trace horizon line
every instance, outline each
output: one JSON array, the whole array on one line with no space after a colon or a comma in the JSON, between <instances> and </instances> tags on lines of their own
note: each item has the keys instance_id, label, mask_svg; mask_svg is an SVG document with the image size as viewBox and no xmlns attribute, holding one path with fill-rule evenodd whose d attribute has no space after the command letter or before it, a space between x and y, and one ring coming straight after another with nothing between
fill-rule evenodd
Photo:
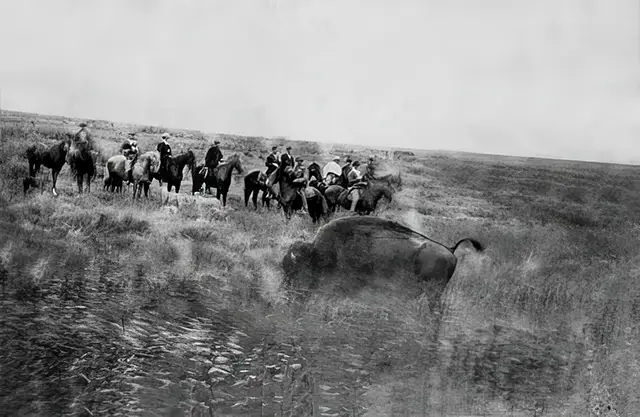
<instances>
[{"instance_id":1,"label":"horizon line","mask_svg":"<svg viewBox=\"0 0 640 417\"><path fill-rule=\"evenodd\" d=\"M173 130L193 131L202 133L206 136L222 135L237 136L245 138L263 138L269 140L284 140L298 142L309 142L321 144L349 146L354 146L367 147L371 149L389 151L389 150L410 151L414 151L430 153L442 153L476 155L488 157L494 156L504 158L535 159L551 161L597 164L628 166L640 166L640 160L636 161L620 162L604 161L581 159L573 159L569 157L534 155L507 154L471 151L437 148L411 148L387 146L370 146L366 144L328 141L320 141L297 139L293 139L287 136L283 135L266 136L262 135L253 135L224 132L207 132L203 130L191 128L164 126L160 124L142 123L112 120L100 118L89 117L67 116L58 114L42 113L3 108L0 102L0 117L5 118L7 112L28 115L34 115L57 118L78 119L120 124L134 125L139 126L148 126Z\"/></svg>"}]
</instances>

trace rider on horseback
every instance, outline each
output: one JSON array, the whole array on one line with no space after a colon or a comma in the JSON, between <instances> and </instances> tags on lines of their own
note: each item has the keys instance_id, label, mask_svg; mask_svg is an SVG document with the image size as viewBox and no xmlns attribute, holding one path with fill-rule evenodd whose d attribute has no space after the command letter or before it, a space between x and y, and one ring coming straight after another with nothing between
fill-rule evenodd
<instances>
[{"instance_id":1,"label":"rider on horseback","mask_svg":"<svg viewBox=\"0 0 640 417\"><path fill-rule=\"evenodd\" d=\"M213 177L215 168L217 167L223 158L223 155L219 147L220 141L215 140L213 145L208 151L205 157L205 161L204 174L205 178Z\"/></svg>"},{"instance_id":2,"label":"rider on horseback","mask_svg":"<svg viewBox=\"0 0 640 417\"><path fill-rule=\"evenodd\" d=\"M265 162L265 166L267 167L265 174L267 178L265 184L273 196L275 196L275 193L272 188L274 184L273 183L274 179L273 179L271 174L277 170L280 166L279 162L280 158L278 156L277 152L278 146L273 146L272 151L267 157Z\"/></svg>"},{"instance_id":3,"label":"rider on horseback","mask_svg":"<svg viewBox=\"0 0 640 417\"><path fill-rule=\"evenodd\" d=\"M296 184L302 184L297 190L298 195L301 197L303 207L302 211L304 214L308 213L308 208L306 196L306 192L307 178L305 178L306 169L303 163L304 162L302 158L299 157L295 159L296 164L294 168L289 167L283 168L287 171L292 170L292 178L294 178L293 183Z\"/></svg>"},{"instance_id":4,"label":"rider on horseback","mask_svg":"<svg viewBox=\"0 0 640 417\"><path fill-rule=\"evenodd\" d=\"M129 136L121 146L121 151L124 156L130 161L127 171L126 175L130 184L133 182L132 173L133 166L137 160L139 152L135 138L135 132L131 132L127 134Z\"/></svg>"},{"instance_id":5,"label":"rider on horseback","mask_svg":"<svg viewBox=\"0 0 640 417\"><path fill-rule=\"evenodd\" d=\"M79 125L80 129L74 136L74 141L78 144L85 144L88 150L94 150L94 145L91 132L87 128L87 124L82 121Z\"/></svg>"},{"instance_id":6,"label":"rider on horseback","mask_svg":"<svg viewBox=\"0 0 640 417\"><path fill-rule=\"evenodd\" d=\"M355 161L352 165L347 173L347 177L349 188L350 186L347 196L351 196L351 206L350 211L355 212L356 206L360 196L361 191L360 190L367 186L368 182L363 180L363 178L358 168L360 165L359 161Z\"/></svg>"},{"instance_id":7,"label":"rider on horseback","mask_svg":"<svg viewBox=\"0 0 640 417\"><path fill-rule=\"evenodd\" d=\"M163 141L157 145L157 150L160 155L160 166L158 174L159 174L161 179L165 179L167 175L167 169L169 158L172 156L171 151L171 147L168 142L170 135L166 132L161 135Z\"/></svg>"},{"instance_id":8,"label":"rider on horseback","mask_svg":"<svg viewBox=\"0 0 640 417\"><path fill-rule=\"evenodd\" d=\"M89 155L92 155L93 161L94 166L93 171L95 174L95 167L96 159L94 150L95 148L91 132L87 127L87 123L82 122L78 125L80 129L73 137L73 144L72 149L77 149L82 151L80 152L88 152ZM75 158L72 158L69 164L72 171L76 173L76 165Z\"/></svg>"}]
</instances>

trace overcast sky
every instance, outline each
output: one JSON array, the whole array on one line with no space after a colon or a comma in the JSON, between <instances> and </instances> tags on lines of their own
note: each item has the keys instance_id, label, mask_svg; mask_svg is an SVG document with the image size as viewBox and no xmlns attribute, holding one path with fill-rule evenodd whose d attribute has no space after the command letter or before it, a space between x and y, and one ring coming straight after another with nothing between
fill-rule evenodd
<instances>
[{"instance_id":1,"label":"overcast sky","mask_svg":"<svg viewBox=\"0 0 640 417\"><path fill-rule=\"evenodd\" d=\"M282 135L295 139L590 160L640 163L640 91L639 0L181 0L78 0L0 1L0 85L4 109L196 129L204 131L270 136Z\"/></svg>"}]
</instances>

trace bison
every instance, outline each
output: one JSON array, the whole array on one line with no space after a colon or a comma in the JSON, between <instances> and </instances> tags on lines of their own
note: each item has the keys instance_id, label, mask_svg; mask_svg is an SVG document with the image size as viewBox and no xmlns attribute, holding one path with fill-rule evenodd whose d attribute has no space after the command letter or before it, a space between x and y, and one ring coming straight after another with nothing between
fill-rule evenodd
<instances>
[{"instance_id":1,"label":"bison","mask_svg":"<svg viewBox=\"0 0 640 417\"><path fill-rule=\"evenodd\" d=\"M432 311L438 311L439 300L454 272L457 264L457 259L454 253L460 244L469 241L478 252L483 250L482 244L471 238L466 238L459 241L452 247L445 246L397 222L372 216L354 216L334 220L319 229L313 241L309 243L298 241L293 244L283 258L282 267L285 275L284 286L290 289L296 288L304 290L329 289L343 294L356 292L366 287L383 288L388 291L414 289L413 295L423 294L428 297Z\"/></svg>"}]
</instances>

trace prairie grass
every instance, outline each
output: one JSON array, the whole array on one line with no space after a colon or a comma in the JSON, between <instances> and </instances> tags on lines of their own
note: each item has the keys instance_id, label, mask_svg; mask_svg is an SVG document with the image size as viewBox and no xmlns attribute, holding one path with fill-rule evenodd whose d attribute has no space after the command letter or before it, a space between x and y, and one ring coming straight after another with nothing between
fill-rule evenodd
<instances>
[{"instance_id":1,"label":"prairie grass","mask_svg":"<svg viewBox=\"0 0 640 417\"><path fill-rule=\"evenodd\" d=\"M317 229L308 218L297 216L287 223L280 211L243 207L241 176L235 175L226 209L193 201L166 206L154 182L150 199L133 202L129 191L122 195L105 193L95 182L91 193L78 196L66 167L61 174L57 199L43 188L22 196L21 181L27 170L22 154L28 143L51 140L64 129L56 125L23 123L4 129L0 149L0 281L1 287L0 408L10 415L195 415L523 415L548 416L631 415L639 413L640 284L637 187L639 178L631 167L539 161L519 162L429 155L400 162L405 186L391 204L384 203L376 215L398 220L449 246L468 236L485 243L486 251L478 255L461 246L457 270L444 296L445 311L439 321L428 313L420 300L408 300L396 294L365 291L347 299L313 293L305 304L293 303L281 288L281 259L292 242L312 239ZM227 136L222 148L252 153L242 160L247 173L264 165L257 155L268 139ZM105 125L95 132L104 157L116 153L121 130ZM198 135L172 130L178 147L193 148L202 159L208 143ZM141 149L153 148L160 128L139 126ZM327 161L322 149L291 142L313 160ZM191 189L187 175L181 193Z\"/></svg>"}]
</instances>

